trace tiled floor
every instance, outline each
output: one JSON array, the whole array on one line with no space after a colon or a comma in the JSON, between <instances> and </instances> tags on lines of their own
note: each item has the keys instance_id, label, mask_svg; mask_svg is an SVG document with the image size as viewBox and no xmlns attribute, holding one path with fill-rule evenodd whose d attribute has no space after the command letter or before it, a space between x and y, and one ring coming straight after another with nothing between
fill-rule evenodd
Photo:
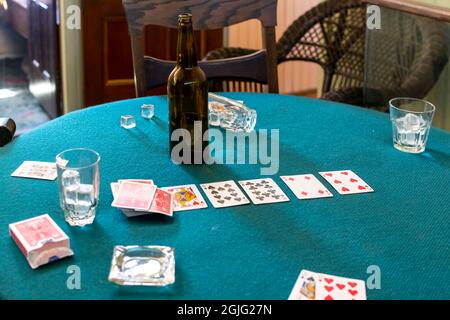
<instances>
[{"instance_id":1,"label":"tiled floor","mask_svg":"<svg viewBox=\"0 0 450 320\"><path fill-rule=\"evenodd\" d=\"M30 130L45 122L49 121L49 118L32 94L28 91L28 79L22 69L22 60L26 52L26 44L22 38L9 28L3 24L0 19L0 117L9 117L13 118L17 125L16 136Z\"/></svg>"}]
</instances>

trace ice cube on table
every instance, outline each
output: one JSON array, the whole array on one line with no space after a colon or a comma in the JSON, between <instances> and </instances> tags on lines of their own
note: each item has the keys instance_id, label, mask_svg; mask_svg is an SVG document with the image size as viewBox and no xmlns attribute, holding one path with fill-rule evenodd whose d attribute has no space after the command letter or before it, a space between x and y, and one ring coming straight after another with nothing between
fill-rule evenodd
<instances>
[{"instance_id":1,"label":"ice cube on table","mask_svg":"<svg viewBox=\"0 0 450 320\"><path fill-rule=\"evenodd\" d=\"M145 119L152 119L154 116L154 105L150 104L143 104L141 107L141 116Z\"/></svg>"},{"instance_id":2,"label":"ice cube on table","mask_svg":"<svg viewBox=\"0 0 450 320\"><path fill-rule=\"evenodd\" d=\"M121 116L121 127L126 128L124 129L129 129L137 127L136 126L136 121L134 117L135 116L129 115L125 115Z\"/></svg>"}]
</instances>

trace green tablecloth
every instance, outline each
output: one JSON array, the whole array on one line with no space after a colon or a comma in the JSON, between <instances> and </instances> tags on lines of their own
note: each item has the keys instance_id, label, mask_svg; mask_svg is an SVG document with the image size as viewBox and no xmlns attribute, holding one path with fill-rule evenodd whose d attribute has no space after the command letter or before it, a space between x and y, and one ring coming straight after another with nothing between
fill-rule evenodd
<instances>
[{"instance_id":1,"label":"green tablecloth","mask_svg":"<svg viewBox=\"0 0 450 320\"><path fill-rule=\"evenodd\" d=\"M168 159L167 101L165 97L153 97L112 103L68 114L22 136L0 151L0 299L286 299L301 269L362 279L368 279L367 268L374 264L381 268L381 290L368 290L368 299L450 299L450 205L450 135L440 130L432 130L426 154L417 155L402 153L392 147L390 122L387 115L355 107L311 99L278 95L244 94L230 94L258 110L258 129L280 128L280 173L273 177L290 198L291 202L259 206L252 205L222 209L208 209L176 213L172 220L158 215L128 219L118 210L110 206L112 199L109 183L122 178L151 178L160 186L256 178L260 177L260 165L175 166ZM72 147L85 147L95 149L102 155L100 204L95 224L81 229L71 228L65 223L59 207L56 182L13 178L9 175L25 160L52 161L58 152ZM114 244L167 245L176 247L176 284L165 288L119 287L107 281ZM32 271L8 233L8 224L48 212L70 237L75 256ZM376 190L371 194L342 196L333 190L334 198L305 201L298 201L280 179L279 175L298 174L351 168ZM81 290L67 290L67 268L75 264L81 269ZM149 122L139 117L142 102L155 104L156 118ZM124 131L118 124L122 114L136 115L138 128Z\"/></svg>"}]
</instances>

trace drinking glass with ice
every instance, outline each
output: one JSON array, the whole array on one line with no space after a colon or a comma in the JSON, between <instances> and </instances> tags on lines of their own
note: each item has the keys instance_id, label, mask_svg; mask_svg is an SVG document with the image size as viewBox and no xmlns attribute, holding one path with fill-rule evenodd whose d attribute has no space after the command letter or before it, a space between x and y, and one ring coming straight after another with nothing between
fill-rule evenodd
<instances>
[{"instance_id":1,"label":"drinking glass with ice","mask_svg":"<svg viewBox=\"0 0 450 320\"><path fill-rule=\"evenodd\" d=\"M66 222L73 226L82 226L93 223L95 217L99 199L99 169L100 157L98 153L94 151L86 149L72 149L63 152L57 155L56 159L60 205L64 213Z\"/></svg>"},{"instance_id":2,"label":"drinking glass with ice","mask_svg":"<svg viewBox=\"0 0 450 320\"><path fill-rule=\"evenodd\" d=\"M425 151L427 141L432 122L433 117L435 110L435 106L429 102L423 100L412 98L395 98L390 101L390 115L392 123L393 133L393 143L395 148L401 151L411 153L420 153Z\"/></svg>"}]
</instances>

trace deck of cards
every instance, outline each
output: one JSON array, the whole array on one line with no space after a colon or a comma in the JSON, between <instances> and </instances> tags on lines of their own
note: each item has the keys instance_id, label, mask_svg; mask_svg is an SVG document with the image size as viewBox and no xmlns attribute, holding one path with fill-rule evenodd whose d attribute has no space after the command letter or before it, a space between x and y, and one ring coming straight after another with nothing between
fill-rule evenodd
<instances>
[{"instance_id":1,"label":"deck of cards","mask_svg":"<svg viewBox=\"0 0 450 320\"><path fill-rule=\"evenodd\" d=\"M26 258L31 267L34 269L53 261L61 259L74 254L70 247L70 241L68 237L55 223L48 214L45 214L40 216L14 223L9 225L9 231L11 236L18 246Z\"/></svg>"},{"instance_id":2,"label":"deck of cards","mask_svg":"<svg viewBox=\"0 0 450 320\"><path fill-rule=\"evenodd\" d=\"M168 216L173 216L174 206L174 194L159 188L150 180L128 179L130 180L120 180L115 183L111 183L111 188L114 199L112 206L115 207L120 208L127 217L132 217L144 215L152 213L156 213Z\"/></svg>"},{"instance_id":3,"label":"deck of cards","mask_svg":"<svg viewBox=\"0 0 450 320\"><path fill-rule=\"evenodd\" d=\"M366 290L364 281L336 276L313 272L306 270L302 270L288 299L291 300L366 300Z\"/></svg>"}]
</instances>

